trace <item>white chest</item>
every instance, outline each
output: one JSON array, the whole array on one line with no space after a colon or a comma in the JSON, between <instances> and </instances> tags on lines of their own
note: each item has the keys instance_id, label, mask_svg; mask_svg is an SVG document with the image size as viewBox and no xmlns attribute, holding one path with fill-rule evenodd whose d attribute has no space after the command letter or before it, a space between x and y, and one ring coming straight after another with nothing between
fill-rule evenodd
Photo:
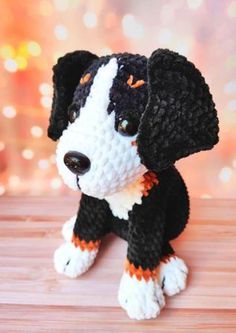
<instances>
[{"instance_id":1,"label":"white chest","mask_svg":"<svg viewBox=\"0 0 236 333\"><path fill-rule=\"evenodd\" d=\"M105 197L105 199L109 204L111 210L114 216L118 217L118 218L127 220L128 218L128 212L132 209L134 204L141 204L142 202L143 191L144 187L143 182L143 176L142 178L137 180L136 182L129 185L123 190L114 194L110 196Z\"/></svg>"},{"instance_id":2,"label":"white chest","mask_svg":"<svg viewBox=\"0 0 236 333\"><path fill-rule=\"evenodd\" d=\"M155 173L149 171L142 176L142 177L138 179L133 183L129 185L123 190L112 195L104 198L109 204L111 210L114 216L119 217L117 218L128 220L128 212L132 210L134 204L141 204L143 196L148 196L149 192L153 186L158 184L159 182Z\"/></svg>"}]
</instances>

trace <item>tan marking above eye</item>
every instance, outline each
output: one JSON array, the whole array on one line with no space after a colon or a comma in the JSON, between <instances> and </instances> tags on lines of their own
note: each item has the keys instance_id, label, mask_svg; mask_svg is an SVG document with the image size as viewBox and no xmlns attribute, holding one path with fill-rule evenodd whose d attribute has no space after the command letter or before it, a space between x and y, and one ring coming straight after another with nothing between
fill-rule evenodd
<instances>
[{"instance_id":1,"label":"tan marking above eye","mask_svg":"<svg viewBox=\"0 0 236 333\"><path fill-rule=\"evenodd\" d=\"M80 80L80 84L84 84L88 82L90 80L91 76L91 74L89 73L85 74Z\"/></svg>"},{"instance_id":2,"label":"tan marking above eye","mask_svg":"<svg viewBox=\"0 0 236 333\"><path fill-rule=\"evenodd\" d=\"M134 83L133 82L133 75L130 75L128 81L127 79L127 84L132 88L138 88L142 86L145 82L144 80L139 80Z\"/></svg>"}]
</instances>

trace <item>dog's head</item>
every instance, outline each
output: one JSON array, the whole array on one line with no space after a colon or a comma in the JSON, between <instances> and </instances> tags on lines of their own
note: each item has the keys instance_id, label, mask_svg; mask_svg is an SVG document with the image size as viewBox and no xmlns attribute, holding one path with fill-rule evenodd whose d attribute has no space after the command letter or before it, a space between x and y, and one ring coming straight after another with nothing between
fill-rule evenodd
<instances>
[{"instance_id":1,"label":"dog's head","mask_svg":"<svg viewBox=\"0 0 236 333\"><path fill-rule=\"evenodd\" d=\"M94 197L103 198L121 190L142 175L147 170L160 171L174 164L176 160L202 150L211 149L218 141L218 121L214 103L208 87L200 72L184 57L171 51L159 49L153 53L149 59L143 56L124 53L99 58L87 51L78 51L64 55L53 68L54 95L48 136L54 140L60 139L57 148L57 164L59 172L68 186L75 190L80 189L85 193Z\"/></svg>"}]
</instances>

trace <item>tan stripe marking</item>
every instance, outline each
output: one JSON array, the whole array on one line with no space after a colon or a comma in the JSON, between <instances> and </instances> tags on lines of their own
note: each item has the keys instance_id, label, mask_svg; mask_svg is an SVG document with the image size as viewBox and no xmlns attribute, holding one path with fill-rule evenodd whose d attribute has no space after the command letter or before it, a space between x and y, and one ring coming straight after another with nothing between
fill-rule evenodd
<instances>
[{"instance_id":1,"label":"tan stripe marking","mask_svg":"<svg viewBox=\"0 0 236 333\"><path fill-rule=\"evenodd\" d=\"M82 251L86 250L90 251L97 250L99 247L101 242L100 240L87 242L84 240L82 240L77 236L73 234L72 239L72 243L74 243L75 247L80 247Z\"/></svg>"},{"instance_id":2,"label":"tan stripe marking","mask_svg":"<svg viewBox=\"0 0 236 333\"><path fill-rule=\"evenodd\" d=\"M129 262L129 260L127 260L125 264L125 270L131 277L136 276L136 278L140 281L142 278L146 280L147 282L149 279L153 279L157 278L157 269L152 270L148 269L146 269L144 270L140 265L137 269L134 265L134 264Z\"/></svg>"}]
</instances>

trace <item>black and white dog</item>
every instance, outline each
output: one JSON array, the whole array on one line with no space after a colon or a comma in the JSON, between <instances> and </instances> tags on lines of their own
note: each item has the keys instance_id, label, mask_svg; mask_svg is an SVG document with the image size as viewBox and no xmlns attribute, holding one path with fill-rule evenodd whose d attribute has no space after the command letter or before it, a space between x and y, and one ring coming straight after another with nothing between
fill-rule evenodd
<instances>
[{"instance_id":1,"label":"black and white dog","mask_svg":"<svg viewBox=\"0 0 236 333\"><path fill-rule=\"evenodd\" d=\"M76 277L88 270L95 260L102 237L110 231L128 241L127 259L120 285L118 298L121 305L132 319L146 319L156 317L165 303L163 294L174 295L185 288L188 270L183 260L174 255L174 251L169 242L180 234L185 227L189 214L189 200L185 183L174 166L175 161L198 151L210 149L218 142L218 121L214 103L208 87L199 70L183 56L166 49L157 49L148 59L143 56L125 53L99 57L87 51L77 51L70 53L59 59L53 70L54 95L48 135L53 140L59 139L56 154L58 170L64 181L71 189L83 191L78 215L73 217L62 227L65 243L56 250L54 259L56 271L71 277Z\"/></svg>"}]
</instances>

